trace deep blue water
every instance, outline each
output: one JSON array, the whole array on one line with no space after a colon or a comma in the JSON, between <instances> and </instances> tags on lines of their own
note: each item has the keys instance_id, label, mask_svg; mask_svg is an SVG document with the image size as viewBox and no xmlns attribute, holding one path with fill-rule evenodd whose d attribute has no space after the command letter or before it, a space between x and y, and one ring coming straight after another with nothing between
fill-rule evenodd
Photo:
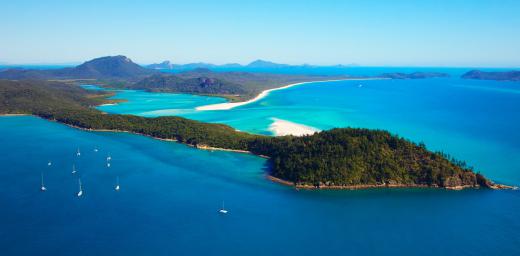
<instances>
[{"instance_id":1,"label":"deep blue water","mask_svg":"<svg viewBox=\"0 0 520 256\"><path fill-rule=\"evenodd\" d=\"M297 191L264 179L265 160L251 155L226 152L203 151L179 144L125 133L87 132L32 117L0 117L0 247L3 255L222 255L317 255L325 254L350 255L520 255L520 191L413 189L389 189L354 191ZM430 149L445 151L467 162L492 179L509 184L520 185L520 116L520 85L516 83L449 79L354 81L304 85L274 92L260 101L228 111L195 112L194 106L223 102L224 99L180 94L156 94L139 91L119 91L115 98L129 99L126 103L99 107L103 111L147 116L178 115L204 121L225 123L244 131L267 134L273 117L324 129L349 126L385 129L416 141L424 141ZM81 199L76 197L79 176L83 182L85 194ZM39 192L40 174L43 170L48 192ZM217 213L223 199L230 214L223 216ZM120 176L121 192L114 191L116 176ZM104 164L107 154L113 158L110 169ZM70 173L73 162L79 171L75 176ZM78 147L83 154L78 158L74 155Z\"/></svg>"},{"instance_id":2,"label":"deep blue water","mask_svg":"<svg viewBox=\"0 0 520 256\"><path fill-rule=\"evenodd\" d=\"M2 208L0 215L0 246L3 255L273 255L281 254L294 255L328 254L345 255L372 255L376 254L407 255L514 255L520 254L520 218L520 193L516 191L468 190L462 191L450 191L430 189L394 189L351 191L299 191L269 182L263 178L264 159L244 154L205 151L170 142L159 141L146 137L122 133L87 132L32 117L0 117L0 201ZM77 176L82 178L85 196L77 199ZM45 173L46 192L39 192L40 170ZM225 216L216 213L223 199L230 213ZM121 191L117 192L113 189L116 174L120 176ZM105 157L109 153L113 158L110 170L105 167ZM70 173L72 162L79 168L76 176ZM83 151L78 160L74 153L78 147ZM53 166L47 167L48 160L53 160Z\"/></svg>"}]
</instances>

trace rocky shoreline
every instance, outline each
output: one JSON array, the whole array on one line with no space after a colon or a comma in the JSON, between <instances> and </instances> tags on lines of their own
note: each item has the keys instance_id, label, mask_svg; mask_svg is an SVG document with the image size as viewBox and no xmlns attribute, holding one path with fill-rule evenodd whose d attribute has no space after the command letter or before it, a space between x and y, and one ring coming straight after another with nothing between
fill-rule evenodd
<instances>
[{"instance_id":1,"label":"rocky shoreline","mask_svg":"<svg viewBox=\"0 0 520 256\"><path fill-rule=\"evenodd\" d=\"M500 184L495 184L493 183L486 187L470 185L444 187L436 185L418 184L397 184L399 183L391 184L387 183L377 184L367 184L345 185L322 185L318 186L307 184L300 183L298 184L294 182L278 178L268 174L265 176L269 180L280 184L288 186L293 187L298 190L302 189L303 190L358 190L378 188L437 188L449 190L477 189L482 188L487 188L497 190L502 190L506 189L517 190L519 187Z\"/></svg>"}]
</instances>

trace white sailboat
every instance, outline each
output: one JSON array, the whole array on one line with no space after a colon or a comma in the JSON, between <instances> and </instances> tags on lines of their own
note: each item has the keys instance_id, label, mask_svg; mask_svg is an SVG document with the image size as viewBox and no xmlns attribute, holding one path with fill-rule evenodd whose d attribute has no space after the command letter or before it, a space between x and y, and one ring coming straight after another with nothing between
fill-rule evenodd
<instances>
[{"instance_id":1,"label":"white sailboat","mask_svg":"<svg viewBox=\"0 0 520 256\"><path fill-rule=\"evenodd\" d=\"M120 190L119 180L119 176L117 176L116 179L116 183L115 190L118 191Z\"/></svg>"},{"instance_id":2,"label":"white sailboat","mask_svg":"<svg viewBox=\"0 0 520 256\"><path fill-rule=\"evenodd\" d=\"M219 213L223 214L227 214L228 212L225 208L224 204L224 200L222 203L222 207L219 211Z\"/></svg>"},{"instance_id":3,"label":"white sailboat","mask_svg":"<svg viewBox=\"0 0 520 256\"><path fill-rule=\"evenodd\" d=\"M50 160L47 165L50 166L52 165L52 162Z\"/></svg>"},{"instance_id":4,"label":"white sailboat","mask_svg":"<svg viewBox=\"0 0 520 256\"><path fill-rule=\"evenodd\" d=\"M94 150L94 152L98 152L99 151L96 147Z\"/></svg>"},{"instance_id":5,"label":"white sailboat","mask_svg":"<svg viewBox=\"0 0 520 256\"><path fill-rule=\"evenodd\" d=\"M44 187L43 172L41 172L41 189L40 187L41 191L46 191L47 190L45 186Z\"/></svg>"},{"instance_id":6,"label":"white sailboat","mask_svg":"<svg viewBox=\"0 0 520 256\"><path fill-rule=\"evenodd\" d=\"M106 159L108 161L110 161L112 159L110 155L108 155Z\"/></svg>"},{"instance_id":7,"label":"white sailboat","mask_svg":"<svg viewBox=\"0 0 520 256\"><path fill-rule=\"evenodd\" d=\"M107 167L108 169L111 165L110 162L107 162Z\"/></svg>"},{"instance_id":8,"label":"white sailboat","mask_svg":"<svg viewBox=\"0 0 520 256\"><path fill-rule=\"evenodd\" d=\"M75 174L77 171L74 164L72 166L72 172L70 173Z\"/></svg>"},{"instance_id":9,"label":"white sailboat","mask_svg":"<svg viewBox=\"0 0 520 256\"><path fill-rule=\"evenodd\" d=\"M82 184L80 179L78 179L79 185L79 192L77 194L78 197L81 197L83 195Z\"/></svg>"},{"instance_id":10,"label":"white sailboat","mask_svg":"<svg viewBox=\"0 0 520 256\"><path fill-rule=\"evenodd\" d=\"M78 147L76 155L79 156L81 156L81 153Z\"/></svg>"}]
</instances>

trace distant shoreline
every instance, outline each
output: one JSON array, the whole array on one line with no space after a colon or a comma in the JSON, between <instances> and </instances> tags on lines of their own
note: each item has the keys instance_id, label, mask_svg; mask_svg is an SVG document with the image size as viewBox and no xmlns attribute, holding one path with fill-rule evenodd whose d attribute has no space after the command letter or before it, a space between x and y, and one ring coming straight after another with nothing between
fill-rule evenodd
<instances>
[{"instance_id":1,"label":"distant shoreline","mask_svg":"<svg viewBox=\"0 0 520 256\"><path fill-rule=\"evenodd\" d=\"M196 107L195 110L199 111L216 110L228 110L237 107L249 104L257 101L268 96L270 92L274 91L281 90L300 85L304 84L315 83L331 82L344 81L356 81L379 80L385 80L390 78L379 78L353 78L339 79L325 80L313 81L301 82L290 84L277 88L267 89L262 92L252 99L247 101L241 102L230 102L215 104L208 105Z\"/></svg>"},{"instance_id":2,"label":"distant shoreline","mask_svg":"<svg viewBox=\"0 0 520 256\"><path fill-rule=\"evenodd\" d=\"M29 114L0 114L0 116L7 116L5 117L12 116L32 116Z\"/></svg>"}]
</instances>

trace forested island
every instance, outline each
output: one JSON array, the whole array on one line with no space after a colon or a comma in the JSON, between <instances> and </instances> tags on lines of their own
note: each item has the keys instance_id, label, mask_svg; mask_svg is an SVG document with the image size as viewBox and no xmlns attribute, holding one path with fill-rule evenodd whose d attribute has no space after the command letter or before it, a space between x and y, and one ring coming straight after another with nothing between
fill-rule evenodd
<instances>
[{"instance_id":1,"label":"forested island","mask_svg":"<svg viewBox=\"0 0 520 256\"><path fill-rule=\"evenodd\" d=\"M417 79L436 78L449 77L449 75L445 73L435 72L418 72L408 73L410 74L397 72L395 73L385 73L381 75L381 77L393 79Z\"/></svg>"},{"instance_id":2,"label":"forested island","mask_svg":"<svg viewBox=\"0 0 520 256\"><path fill-rule=\"evenodd\" d=\"M520 81L520 71L516 71L496 72L488 72L477 70L472 70L462 75L463 80L464 79L471 79L486 80L507 81Z\"/></svg>"},{"instance_id":3,"label":"forested island","mask_svg":"<svg viewBox=\"0 0 520 256\"><path fill-rule=\"evenodd\" d=\"M458 161L438 152L429 152L426 147L381 130L343 128L320 132L313 135L300 137L289 136L277 137L257 135L240 132L226 125L204 123L179 117L169 117L147 118L129 115L106 114L91 107L107 102L105 92L88 91L76 86L61 82L20 80L16 81L0 80L0 114L29 114L84 129L98 130L125 131L150 136L161 139L173 140L200 148L217 148L250 152L254 154L268 157L269 175L279 181L303 188L345 188L392 187L437 187L455 189L484 187L489 188L501 188L466 166L464 162Z\"/></svg>"},{"instance_id":4,"label":"forested island","mask_svg":"<svg viewBox=\"0 0 520 256\"><path fill-rule=\"evenodd\" d=\"M201 68L176 74L163 73L152 75L134 83L116 84L115 87L129 89L138 89L156 92L185 93L190 93L222 96L227 98L232 101L244 101L253 98L266 89L272 89L285 85L294 83L325 80L336 79L347 79L347 76L332 76L298 75L270 74L262 73L234 72L215 72L208 69Z\"/></svg>"}]
</instances>

